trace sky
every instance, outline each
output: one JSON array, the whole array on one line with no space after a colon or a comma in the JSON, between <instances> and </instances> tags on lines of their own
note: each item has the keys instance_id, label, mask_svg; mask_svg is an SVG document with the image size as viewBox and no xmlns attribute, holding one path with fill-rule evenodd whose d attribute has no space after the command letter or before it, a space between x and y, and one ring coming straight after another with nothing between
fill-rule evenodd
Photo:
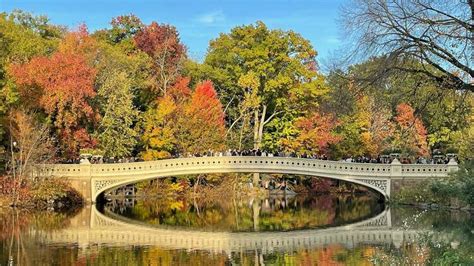
<instances>
[{"instance_id":1,"label":"sky","mask_svg":"<svg viewBox=\"0 0 474 266\"><path fill-rule=\"evenodd\" d=\"M330 53L339 47L342 41L340 37L340 28L337 21L341 5L349 0L232 0L125 0L0 0L0 12L10 12L15 9L19 9L30 12L36 15L47 15L53 24L61 24L73 29L82 23L86 24L91 32L95 30L109 27L109 23L113 17L126 14L136 14L146 25L152 21L174 25L178 29L182 41L186 46L190 57L201 62L205 56L209 41L218 37L220 33L226 33L236 26L262 21L271 29L279 28L286 30L292 30L301 34L304 38L309 39L318 53L318 62L323 61L329 57Z\"/></svg>"}]
</instances>

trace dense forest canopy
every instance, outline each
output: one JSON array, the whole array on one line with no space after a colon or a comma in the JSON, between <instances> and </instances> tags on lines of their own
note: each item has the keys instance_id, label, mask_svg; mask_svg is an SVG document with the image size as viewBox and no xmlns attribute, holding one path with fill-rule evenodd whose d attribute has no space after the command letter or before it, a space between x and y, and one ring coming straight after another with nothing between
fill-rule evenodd
<instances>
[{"instance_id":1,"label":"dense forest canopy","mask_svg":"<svg viewBox=\"0 0 474 266\"><path fill-rule=\"evenodd\" d=\"M0 150L4 165L10 152L17 149L34 150L42 146L20 138L24 130L37 130L51 144L49 160L57 161L79 157L79 153L89 153L118 158L133 156L148 160L230 149L258 149L274 152L282 151L296 155L325 155L333 159L354 156L376 157L396 150L414 158L430 156L435 151L459 153L461 158L472 158L474 149L472 77L472 14L458 6L472 7L472 3L436 5L420 0L405 5L406 1L373 1L357 0L357 9L351 9L345 16L358 30L353 32L359 44L353 48L369 52L372 56L342 69L335 69L324 75L318 68L316 48L303 36L295 32L269 28L261 21L248 25L238 26L212 40L202 63L191 60L175 26L154 22L147 25L134 15L124 15L112 19L108 28L90 32L85 24L73 29L51 24L46 16L36 16L20 11L0 14ZM373 35L367 29L374 28Z\"/></svg>"}]
</instances>

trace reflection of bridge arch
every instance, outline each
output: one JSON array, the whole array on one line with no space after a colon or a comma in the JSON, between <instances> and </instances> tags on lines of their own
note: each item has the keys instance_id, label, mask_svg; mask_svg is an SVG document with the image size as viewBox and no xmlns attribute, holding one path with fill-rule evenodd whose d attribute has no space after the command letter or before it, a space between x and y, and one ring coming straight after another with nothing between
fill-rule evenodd
<instances>
[{"instance_id":1,"label":"reflection of bridge arch","mask_svg":"<svg viewBox=\"0 0 474 266\"><path fill-rule=\"evenodd\" d=\"M354 224L325 229L300 230L284 232L207 232L191 230L185 230L163 229L140 225L136 225L110 218L99 212L96 208L92 207L89 226L79 226L54 232L38 232L39 241L50 244L55 243L73 243L84 247L104 244L114 246L150 245L168 249L205 250L213 252L232 252L250 250L260 250L264 253L276 250L284 250L289 251L306 248L320 247L333 244L339 244L350 248L365 243L376 244L392 244L399 245L403 241L414 239L420 231L399 231L391 228L390 210L386 210L375 217Z\"/></svg>"},{"instance_id":2,"label":"reflection of bridge arch","mask_svg":"<svg viewBox=\"0 0 474 266\"><path fill-rule=\"evenodd\" d=\"M275 173L304 175L330 178L363 185L376 191L389 198L390 194L391 180L395 178L421 178L446 176L449 172L457 169L457 164L439 165L421 165L379 164L351 163L309 159L277 157L236 157L209 157L183 158L155 161L130 163L82 165L45 165L39 168L36 174L41 175L51 175L71 178L72 184L90 201L95 201L99 194L112 188L154 178L181 175L212 173Z\"/></svg>"}]
</instances>

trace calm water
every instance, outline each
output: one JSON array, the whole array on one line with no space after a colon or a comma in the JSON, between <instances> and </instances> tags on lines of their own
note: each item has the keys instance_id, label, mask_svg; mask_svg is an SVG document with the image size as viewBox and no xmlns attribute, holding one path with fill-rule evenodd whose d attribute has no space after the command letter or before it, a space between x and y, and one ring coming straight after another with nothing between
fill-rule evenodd
<instances>
[{"instance_id":1,"label":"calm water","mask_svg":"<svg viewBox=\"0 0 474 266\"><path fill-rule=\"evenodd\" d=\"M474 221L468 214L460 212L425 211L412 208L398 208L386 209L370 196L349 196L327 195L307 197L273 197L261 199L242 198L233 200L224 195L218 202L174 200L167 199L148 201L136 199L113 201L101 206L91 206L69 213L43 212L26 212L9 209L0 210L0 265L235 265L400 265L427 264L450 265L452 261L465 260L465 264L473 263L474 245Z\"/></svg>"}]
</instances>

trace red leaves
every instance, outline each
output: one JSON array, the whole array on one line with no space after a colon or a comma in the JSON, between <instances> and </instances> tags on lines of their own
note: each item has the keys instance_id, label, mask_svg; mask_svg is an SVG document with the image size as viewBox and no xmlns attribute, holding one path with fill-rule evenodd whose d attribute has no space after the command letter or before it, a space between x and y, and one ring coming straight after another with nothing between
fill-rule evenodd
<instances>
[{"instance_id":1,"label":"red leaves","mask_svg":"<svg viewBox=\"0 0 474 266\"><path fill-rule=\"evenodd\" d=\"M19 92L22 98L28 100L31 96L35 97L31 105L43 109L53 121L56 128L57 128L65 146L74 150L77 145L73 143L79 140L74 137L74 131L81 130L85 120L94 119L94 112L88 101L93 98L96 94L93 88L96 70L86 64L85 60L81 55L68 53L56 52L50 58L46 57L37 57L25 64L11 66L10 73L14 78L19 88ZM84 132L80 135L88 134Z\"/></svg>"},{"instance_id":2,"label":"red leaves","mask_svg":"<svg viewBox=\"0 0 474 266\"><path fill-rule=\"evenodd\" d=\"M92 109L85 99L95 96L93 85L95 74L95 70L87 66L83 58L76 55L56 53L51 58L43 57L38 57L23 65L12 65L11 72L20 88L20 92L24 97L28 96L32 86L36 86L42 89L42 94L39 100L39 105L48 113L53 113L57 108L59 113L68 105L71 110L77 110L82 112L87 115L92 114Z\"/></svg>"},{"instance_id":3,"label":"red leaves","mask_svg":"<svg viewBox=\"0 0 474 266\"><path fill-rule=\"evenodd\" d=\"M199 84L198 84L192 96L189 108L188 109L189 114L193 116L198 117L204 121L207 121L212 123L219 127L224 125L224 114L222 110L222 106L218 98L215 90L211 81L205 81Z\"/></svg>"},{"instance_id":4,"label":"red leaves","mask_svg":"<svg viewBox=\"0 0 474 266\"><path fill-rule=\"evenodd\" d=\"M166 57L169 63L177 63L177 62L185 52L185 47L180 42L178 34L175 27L166 24L160 25L156 22L152 22L149 26L147 26L140 32L135 36L135 42L137 47L141 50L148 54L151 58L156 58L158 54L165 52L170 55Z\"/></svg>"},{"instance_id":5,"label":"red leaves","mask_svg":"<svg viewBox=\"0 0 474 266\"><path fill-rule=\"evenodd\" d=\"M151 86L151 91L156 95L160 90L163 94L167 94L167 90L170 85L174 83L179 76L179 71L181 67L182 60L185 56L186 52L185 46L181 44L178 33L175 27L168 25L160 25L153 21L150 25L145 27L135 35L134 39L136 47L150 56L152 60L153 64L152 74L153 78L156 82L155 86Z\"/></svg>"},{"instance_id":6,"label":"red leaves","mask_svg":"<svg viewBox=\"0 0 474 266\"><path fill-rule=\"evenodd\" d=\"M216 92L211 81L206 81L197 85L195 90L185 108L185 114L183 123L186 123L185 130L189 137L184 145L187 152L202 152L211 149L217 150L222 149L225 137L225 126L223 109Z\"/></svg>"},{"instance_id":7,"label":"red leaves","mask_svg":"<svg viewBox=\"0 0 474 266\"><path fill-rule=\"evenodd\" d=\"M169 157L170 153L177 151L181 153L202 153L209 149L220 150L224 147L225 136L224 113L216 92L211 82L206 81L197 85L196 89L192 93L188 86L189 82L189 78L181 78L169 91L167 95L159 98L156 109L149 109L145 122L145 132L142 137L145 143L146 150L142 155L144 159L148 160L156 158Z\"/></svg>"}]
</instances>

